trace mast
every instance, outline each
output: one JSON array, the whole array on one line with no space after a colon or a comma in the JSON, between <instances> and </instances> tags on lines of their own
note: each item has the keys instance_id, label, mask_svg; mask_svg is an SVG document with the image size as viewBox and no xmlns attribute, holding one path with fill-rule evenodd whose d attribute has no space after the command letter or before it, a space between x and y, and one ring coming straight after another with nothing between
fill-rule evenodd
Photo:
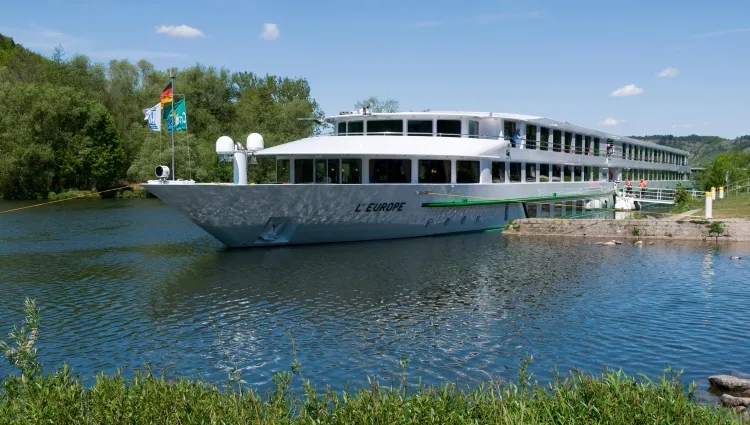
<instances>
[{"instance_id":1,"label":"mast","mask_svg":"<svg viewBox=\"0 0 750 425\"><path fill-rule=\"evenodd\" d=\"M171 103L172 128L171 132L172 150L172 180L174 181L176 177L175 162L175 130L176 126L175 119L174 100L175 96L174 81L174 77L171 70L170 73L170 77L172 90Z\"/></svg>"}]
</instances>

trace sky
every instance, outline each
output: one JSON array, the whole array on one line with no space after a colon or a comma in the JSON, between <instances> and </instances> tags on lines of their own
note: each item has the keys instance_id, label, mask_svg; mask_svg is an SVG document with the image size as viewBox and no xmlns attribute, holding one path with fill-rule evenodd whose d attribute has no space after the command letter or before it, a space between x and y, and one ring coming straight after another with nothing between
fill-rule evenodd
<instances>
[{"instance_id":1,"label":"sky","mask_svg":"<svg viewBox=\"0 0 750 425\"><path fill-rule=\"evenodd\" d=\"M192 66L197 63L239 71L307 78L313 95L328 116L353 109L354 103L369 96L399 100L402 110L448 110L505 112L542 116L621 135L686 134L716 135L731 138L750 133L750 0L668 0L650 1L536 0L495 1L401 0L358 1L324 0L195 0L114 2L110 0L7 0L0 15L0 32L33 50L49 56L56 45L62 45L67 55L85 54L98 63L114 59L147 59L159 68Z\"/></svg>"}]
</instances>

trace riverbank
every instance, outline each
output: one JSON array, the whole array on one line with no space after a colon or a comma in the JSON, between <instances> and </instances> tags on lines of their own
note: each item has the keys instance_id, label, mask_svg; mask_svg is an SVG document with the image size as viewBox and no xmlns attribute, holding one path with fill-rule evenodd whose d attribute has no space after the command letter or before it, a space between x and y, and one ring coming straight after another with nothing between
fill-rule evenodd
<instances>
[{"instance_id":1,"label":"riverbank","mask_svg":"<svg viewBox=\"0 0 750 425\"><path fill-rule=\"evenodd\" d=\"M738 218L728 219L683 219L673 220L649 218L642 219L624 219L620 220L604 219L573 219L551 218L536 218L515 220L507 226L503 232L506 235L531 236L554 236L620 239L655 239L703 241L710 240L742 242L750 242L750 220Z\"/></svg>"}]
</instances>

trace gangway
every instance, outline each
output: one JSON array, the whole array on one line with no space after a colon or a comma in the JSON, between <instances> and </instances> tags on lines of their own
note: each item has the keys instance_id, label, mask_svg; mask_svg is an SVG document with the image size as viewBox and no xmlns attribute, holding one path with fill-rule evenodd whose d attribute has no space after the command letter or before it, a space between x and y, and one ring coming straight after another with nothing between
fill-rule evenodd
<instances>
[{"instance_id":1,"label":"gangway","mask_svg":"<svg viewBox=\"0 0 750 425\"><path fill-rule=\"evenodd\" d=\"M676 189L658 188L623 187L622 187L617 191L617 197L632 198L633 202L663 204L674 204ZM686 190L693 200L694 199L705 197L705 193L697 190Z\"/></svg>"}]
</instances>

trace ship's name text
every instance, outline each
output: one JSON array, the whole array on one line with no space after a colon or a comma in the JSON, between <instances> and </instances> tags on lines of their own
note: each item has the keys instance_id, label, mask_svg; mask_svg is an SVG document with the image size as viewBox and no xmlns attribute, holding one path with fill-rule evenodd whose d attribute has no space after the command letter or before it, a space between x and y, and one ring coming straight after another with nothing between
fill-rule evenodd
<instances>
[{"instance_id":1,"label":"ship's name text","mask_svg":"<svg viewBox=\"0 0 750 425\"><path fill-rule=\"evenodd\" d=\"M368 212L391 211L402 211L405 204L405 202L401 202L391 203L385 202L383 203L372 203L366 204L362 203L357 205L354 212Z\"/></svg>"}]
</instances>

